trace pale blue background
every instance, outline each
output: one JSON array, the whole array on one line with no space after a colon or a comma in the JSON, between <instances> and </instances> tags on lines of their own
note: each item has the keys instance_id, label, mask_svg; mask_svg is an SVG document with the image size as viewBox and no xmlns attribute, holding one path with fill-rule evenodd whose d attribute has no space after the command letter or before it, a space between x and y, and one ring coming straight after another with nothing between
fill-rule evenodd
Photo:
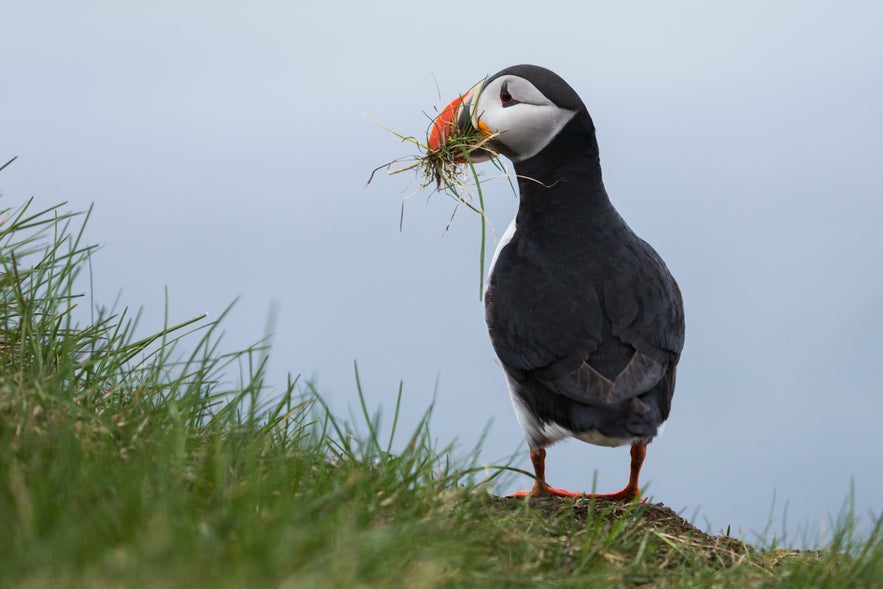
<instances>
[{"instance_id":1,"label":"pale blue background","mask_svg":"<svg viewBox=\"0 0 883 589\"><path fill-rule=\"evenodd\" d=\"M629 224L662 253L685 293L688 330L672 417L650 450L643 476L652 496L717 531L730 525L751 540L766 527L775 493L773 528L798 543L839 511L853 480L858 514L881 512L883 386L883 9L875 2L743 2L724 7L702 2L642 3L569 3L88 2L7 2L0 18L0 160L21 156L0 178L3 208L35 195L43 207L67 200L75 210L96 203L87 238L107 246L94 257L96 300L144 308L144 331L161 326L164 286L170 289L172 319L221 311L235 296L243 295L226 326L226 347L231 350L261 338L272 302L279 303L270 380L279 391L287 373L301 373L341 410L356 401L352 362L358 360L369 400L390 410L400 378L406 383L402 426L409 429L438 392L432 430L443 443L457 437L465 454L489 419L493 421L482 459L495 463L524 447L485 332L478 292L478 219L462 210L447 236L440 238L451 212L450 200L419 195L406 202L403 233L398 229L401 200L417 186L413 176L380 177L364 188L373 167L414 151L363 117L363 112L402 132L421 135L431 110L504 66L527 61L559 72L580 93L596 121L607 190ZM548 478L557 486L589 490L596 470L599 490L614 491L625 483L629 452L569 442L549 451ZM517 207L508 185L487 166L486 197L493 226L502 232ZM530 484L515 478L505 491Z\"/></svg>"}]
</instances>

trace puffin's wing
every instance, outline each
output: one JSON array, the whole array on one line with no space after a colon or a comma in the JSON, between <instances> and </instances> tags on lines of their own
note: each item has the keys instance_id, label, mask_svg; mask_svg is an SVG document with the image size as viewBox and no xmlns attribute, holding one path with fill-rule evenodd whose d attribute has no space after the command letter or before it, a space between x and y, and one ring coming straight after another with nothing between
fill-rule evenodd
<instances>
[{"instance_id":1,"label":"puffin's wing","mask_svg":"<svg viewBox=\"0 0 883 589\"><path fill-rule=\"evenodd\" d=\"M660 363L673 365L677 363L684 344L685 325L682 298L679 287L661 258L651 246L636 236L635 241L627 250L629 254L618 261L617 270L605 281L603 297L606 311L612 327L613 334L624 342L632 345L639 354Z\"/></svg>"},{"instance_id":2,"label":"puffin's wing","mask_svg":"<svg viewBox=\"0 0 883 589\"><path fill-rule=\"evenodd\" d=\"M627 362L623 367L621 355L617 361L618 354L590 354L577 370L555 384L556 390L570 398L587 404L618 405L648 392L671 373L678 361L684 341L684 318L681 294L676 282L657 253L646 243L636 238L638 248L628 248L629 255L620 260L615 271L604 281L602 298L604 308L607 341L602 342L598 348L599 352L607 348L627 350ZM611 374L611 358L615 365Z\"/></svg>"}]
</instances>

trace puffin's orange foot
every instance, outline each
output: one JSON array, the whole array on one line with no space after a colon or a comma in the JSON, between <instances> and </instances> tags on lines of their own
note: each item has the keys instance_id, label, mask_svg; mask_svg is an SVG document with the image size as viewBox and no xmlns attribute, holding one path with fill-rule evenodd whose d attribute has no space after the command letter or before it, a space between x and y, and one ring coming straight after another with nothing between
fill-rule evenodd
<instances>
[{"instance_id":1,"label":"puffin's orange foot","mask_svg":"<svg viewBox=\"0 0 883 589\"><path fill-rule=\"evenodd\" d=\"M524 490L515 492L506 496L514 498L531 496L532 497L549 497L553 496L560 497L585 497L587 494L580 492L574 492L562 489L550 487L546 485L534 486L534 488L530 490Z\"/></svg>"},{"instance_id":2,"label":"puffin's orange foot","mask_svg":"<svg viewBox=\"0 0 883 589\"><path fill-rule=\"evenodd\" d=\"M630 503L635 501L646 502L646 500L641 497L640 489L632 489L627 487L615 493L587 495L587 497L592 497L601 498L624 503Z\"/></svg>"},{"instance_id":3,"label":"puffin's orange foot","mask_svg":"<svg viewBox=\"0 0 883 589\"><path fill-rule=\"evenodd\" d=\"M575 492L546 486L539 487L535 486L532 490L522 490L506 495L510 498L521 498L529 496L534 497L549 497L553 496L560 497L587 498L601 498L624 503L630 503L634 501L646 502L641 498L640 491L627 488L615 493L605 494L595 494L579 492Z\"/></svg>"},{"instance_id":4,"label":"puffin's orange foot","mask_svg":"<svg viewBox=\"0 0 883 589\"><path fill-rule=\"evenodd\" d=\"M522 490L520 491L516 491L505 496L508 498L521 498L526 497L532 494L532 491L528 490Z\"/></svg>"}]
</instances>

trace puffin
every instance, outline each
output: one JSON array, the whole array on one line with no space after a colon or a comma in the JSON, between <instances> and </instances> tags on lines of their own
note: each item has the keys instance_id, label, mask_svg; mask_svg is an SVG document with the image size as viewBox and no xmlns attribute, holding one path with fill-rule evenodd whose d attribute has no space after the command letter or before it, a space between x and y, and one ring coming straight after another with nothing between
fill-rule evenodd
<instances>
[{"instance_id":1,"label":"puffin","mask_svg":"<svg viewBox=\"0 0 883 589\"><path fill-rule=\"evenodd\" d=\"M429 127L428 148L437 150L452 135L468 128L492 138L489 144L497 154L475 151L470 159L478 163L500 154L512 161L519 192L517 215L497 243L485 284L485 315L490 341L504 373L515 415L526 439L535 476L532 489L510 494L517 497L586 497L592 494L551 487L545 477L546 448L566 437L605 447L630 446L630 473L627 485L619 492L593 495L627 503L642 499L639 478L647 447L669 416L675 386L676 369L684 343L685 325L683 302L679 287L660 255L631 229L614 207L604 187L594 123L583 101L569 84L551 70L535 65L514 65L482 80L442 109Z\"/></svg>"}]
</instances>

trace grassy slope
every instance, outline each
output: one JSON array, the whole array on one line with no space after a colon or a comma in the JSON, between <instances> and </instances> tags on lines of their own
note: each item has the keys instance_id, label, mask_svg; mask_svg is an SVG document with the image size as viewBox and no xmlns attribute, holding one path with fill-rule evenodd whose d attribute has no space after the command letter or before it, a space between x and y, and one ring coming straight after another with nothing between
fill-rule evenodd
<instances>
[{"instance_id":1,"label":"grassy slope","mask_svg":"<svg viewBox=\"0 0 883 589\"><path fill-rule=\"evenodd\" d=\"M189 323L169 328L138 342L132 336L136 321L102 311L85 327L74 324L75 279L89 255L71 218L55 209L34 212L27 206L0 215L0 526L0 586L34 587L97 586L283 587L590 586L693 587L721 586L876 587L883 585L883 533L879 520L871 538L853 539L853 521L845 516L828 550L810 553L753 549L731 539L706 536L660 505L622 507L585 501L511 502L488 495L488 472L469 463L452 464L430 434L426 423L398 424L405 451L391 454L393 433L381 436L360 392L361 432L329 415L316 395L294 383L270 405L261 405L263 349L259 346L227 356L218 350L217 323Z\"/></svg>"}]
</instances>

